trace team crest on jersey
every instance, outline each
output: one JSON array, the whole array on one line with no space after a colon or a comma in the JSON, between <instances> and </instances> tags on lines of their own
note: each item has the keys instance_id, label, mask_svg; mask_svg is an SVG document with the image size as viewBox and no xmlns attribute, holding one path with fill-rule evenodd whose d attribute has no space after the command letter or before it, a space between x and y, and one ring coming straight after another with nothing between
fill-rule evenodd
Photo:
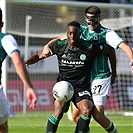
<instances>
[{"instance_id":1,"label":"team crest on jersey","mask_svg":"<svg viewBox=\"0 0 133 133\"><path fill-rule=\"evenodd\" d=\"M81 53L80 58L81 60L85 60L86 59L86 55L82 54Z\"/></svg>"},{"instance_id":2,"label":"team crest on jersey","mask_svg":"<svg viewBox=\"0 0 133 133\"><path fill-rule=\"evenodd\" d=\"M101 51L103 48L103 46L101 44L100 47Z\"/></svg>"},{"instance_id":3,"label":"team crest on jersey","mask_svg":"<svg viewBox=\"0 0 133 133\"><path fill-rule=\"evenodd\" d=\"M98 40L98 36L94 36L93 38L94 40Z\"/></svg>"}]
</instances>

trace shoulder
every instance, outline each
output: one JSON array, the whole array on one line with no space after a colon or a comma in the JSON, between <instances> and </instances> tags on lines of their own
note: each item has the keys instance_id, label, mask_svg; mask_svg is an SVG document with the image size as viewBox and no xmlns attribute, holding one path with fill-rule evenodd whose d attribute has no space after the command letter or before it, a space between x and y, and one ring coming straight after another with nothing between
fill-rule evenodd
<instances>
[{"instance_id":1,"label":"shoulder","mask_svg":"<svg viewBox=\"0 0 133 133\"><path fill-rule=\"evenodd\" d=\"M89 43L89 41L82 39L80 39L81 45L86 47L91 48L92 46L93 45Z\"/></svg>"},{"instance_id":2,"label":"shoulder","mask_svg":"<svg viewBox=\"0 0 133 133\"><path fill-rule=\"evenodd\" d=\"M11 35L9 34L4 34L2 40L5 41L9 41L14 42L15 41L16 42L15 38Z\"/></svg>"},{"instance_id":3,"label":"shoulder","mask_svg":"<svg viewBox=\"0 0 133 133\"><path fill-rule=\"evenodd\" d=\"M7 34L0 32L0 38L3 38L6 34L7 36Z\"/></svg>"},{"instance_id":4,"label":"shoulder","mask_svg":"<svg viewBox=\"0 0 133 133\"><path fill-rule=\"evenodd\" d=\"M6 37L7 39L8 34L7 34L0 32L0 37L1 41L5 39Z\"/></svg>"},{"instance_id":5,"label":"shoulder","mask_svg":"<svg viewBox=\"0 0 133 133\"><path fill-rule=\"evenodd\" d=\"M121 38L116 32L110 29L108 29L106 35L107 40L108 39L113 38L115 39L118 38L116 39Z\"/></svg>"},{"instance_id":6,"label":"shoulder","mask_svg":"<svg viewBox=\"0 0 133 133\"><path fill-rule=\"evenodd\" d=\"M56 42L60 45L64 45L68 44L68 40L66 39L64 40L59 40Z\"/></svg>"},{"instance_id":7,"label":"shoulder","mask_svg":"<svg viewBox=\"0 0 133 133\"><path fill-rule=\"evenodd\" d=\"M66 48L68 44L68 40L66 39L64 40L59 40L54 43L50 46L51 49L54 54L61 54Z\"/></svg>"},{"instance_id":8,"label":"shoulder","mask_svg":"<svg viewBox=\"0 0 133 133\"><path fill-rule=\"evenodd\" d=\"M108 30L111 30L105 27L103 27L100 23L98 30L100 33L107 33Z\"/></svg>"},{"instance_id":9,"label":"shoulder","mask_svg":"<svg viewBox=\"0 0 133 133\"><path fill-rule=\"evenodd\" d=\"M107 34L117 34L114 30L110 29L107 29Z\"/></svg>"},{"instance_id":10,"label":"shoulder","mask_svg":"<svg viewBox=\"0 0 133 133\"><path fill-rule=\"evenodd\" d=\"M107 34L116 34L116 32L109 28L104 27L100 24L99 30L107 32L105 33Z\"/></svg>"},{"instance_id":11,"label":"shoulder","mask_svg":"<svg viewBox=\"0 0 133 133\"><path fill-rule=\"evenodd\" d=\"M82 39L80 39L81 45L86 47L90 49L91 48L100 47L101 51L105 46L105 44L103 43L97 43L99 44L95 43L97 44L93 43L90 43L90 41Z\"/></svg>"},{"instance_id":12,"label":"shoulder","mask_svg":"<svg viewBox=\"0 0 133 133\"><path fill-rule=\"evenodd\" d=\"M8 34L7 34L2 38L1 43L2 41L2 44L6 45L7 43L9 47L9 45L13 45L17 47L18 47L18 44L16 40L12 35Z\"/></svg>"},{"instance_id":13,"label":"shoulder","mask_svg":"<svg viewBox=\"0 0 133 133\"><path fill-rule=\"evenodd\" d=\"M80 25L80 30L83 31L89 28L87 27L89 26L84 25Z\"/></svg>"}]
</instances>

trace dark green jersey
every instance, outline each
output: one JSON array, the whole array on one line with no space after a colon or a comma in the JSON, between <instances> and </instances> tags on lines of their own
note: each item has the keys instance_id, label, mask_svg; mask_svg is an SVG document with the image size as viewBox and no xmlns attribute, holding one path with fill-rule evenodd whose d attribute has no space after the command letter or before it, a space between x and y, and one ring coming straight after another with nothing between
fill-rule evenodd
<instances>
[{"instance_id":1,"label":"dark green jersey","mask_svg":"<svg viewBox=\"0 0 133 133\"><path fill-rule=\"evenodd\" d=\"M88 43L88 41L85 41L81 39L79 48L75 49L71 49L68 44L68 40L58 41L52 45L50 47L53 53L57 55L58 60L59 70L58 81L64 80L69 82L75 87L79 87L79 86L84 88L85 87L89 88L90 84L90 71L92 67L93 58L98 55L103 51L104 45L102 44L100 45Z\"/></svg>"},{"instance_id":2,"label":"dark green jersey","mask_svg":"<svg viewBox=\"0 0 133 133\"><path fill-rule=\"evenodd\" d=\"M93 66L91 72L91 80L102 78L106 78L110 76L111 74L108 64L108 57L104 55L100 55L96 57L95 58L93 62ZM81 26L81 38L85 40L89 41L90 44L106 44L106 34L108 30L109 29L102 27L100 24L98 28L95 32L90 31L88 27L89 26Z\"/></svg>"}]
</instances>

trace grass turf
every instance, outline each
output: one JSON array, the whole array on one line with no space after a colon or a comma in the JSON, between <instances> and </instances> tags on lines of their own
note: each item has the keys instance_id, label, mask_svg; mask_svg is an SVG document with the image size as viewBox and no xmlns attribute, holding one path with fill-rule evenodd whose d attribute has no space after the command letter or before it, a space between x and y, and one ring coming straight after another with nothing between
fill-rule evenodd
<instances>
[{"instance_id":1,"label":"grass turf","mask_svg":"<svg viewBox=\"0 0 133 133\"><path fill-rule=\"evenodd\" d=\"M46 127L47 121L51 113L32 113L34 114L19 115L21 116L16 115L15 117L11 117L8 122L9 126L9 133L45 133L46 131ZM133 116L128 116L116 115L112 115L114 116L109 115L108 118L109 118L113 121L117 128L119 132L120 133L133 133ZM64 116L60 122L57 133L74 133L75 126L74 122L68 120L66 115L64 115ZM93 120L92 120L90 125L91 131L91 133L106 133L106 131L98 124Z\"/></svg>"}]
</instances>

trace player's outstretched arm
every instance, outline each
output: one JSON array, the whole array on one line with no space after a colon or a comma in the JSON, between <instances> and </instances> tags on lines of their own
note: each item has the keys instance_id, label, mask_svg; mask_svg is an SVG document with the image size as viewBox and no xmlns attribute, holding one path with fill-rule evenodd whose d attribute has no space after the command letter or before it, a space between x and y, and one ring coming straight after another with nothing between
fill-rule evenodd
<instances>
[{"instance_id":1,"label":"player's outstretched arm","mask_svg":"<svg viewBox=\"0 0 133 133\"><path fill-rule=\"evenodd\" d=\"M115 49L109 45L106 45L106 55L108 56L111 68L112 74L111 80L111 84L115 83L116 73L117 75L116 66L116 58Z\"/></svg>"},{"instance_id":2,"label":"player's outstretched arm","mask_svg":"<svg viewBox=\"0 0 133 133\"><path fill-rule=\"evenodd\" d=\"M44 52L43 54L43 51L39 53L31 56L26 60L25 65L26 66L31 65L41 60L50 56L52 56L50 54L46 56ZM50 51L52 50L50 49L49 47Z\"/></svg>"},{"instance_id":3,"label":"player's outstretched arm","mask_svg":"<svg viewBox=\"0 0 133 133\"><path fill-rule=\"evenodd\" d=\"M17 51L16 51L12 53L12 60L17 73L22 81L26 86L27 90L27 96L30 106L29 104L30 108L34 109L36 105L37 98L33 88L33 86L30 80L29 75L23 61L20 56L19 52Z\"/></svg>"},{"instance_id":4,"label":"player's outstretched arm","mask_svg":"<svg viewBox=\"0 0 133 133\"><path fill-rule=\"evenodd\" d=\"M131 47L126 43L124 42L122 42L119 47L126 53L130 60L130 64L132 72L133 74L133 51Z\"/></svg>"},{"instance_id":5,"label":"player's outstretched arm","mask_svg":"<svg viewBox=\"0 0 133 133\"><path fill-rule=\"evenodd\" d=\"M40 57L39 59L39 54L37 54L30 56L25 62L25 64L26 66L31 65L39 61L40 60L42 59Z\"/></svg>"}]
</instances>

